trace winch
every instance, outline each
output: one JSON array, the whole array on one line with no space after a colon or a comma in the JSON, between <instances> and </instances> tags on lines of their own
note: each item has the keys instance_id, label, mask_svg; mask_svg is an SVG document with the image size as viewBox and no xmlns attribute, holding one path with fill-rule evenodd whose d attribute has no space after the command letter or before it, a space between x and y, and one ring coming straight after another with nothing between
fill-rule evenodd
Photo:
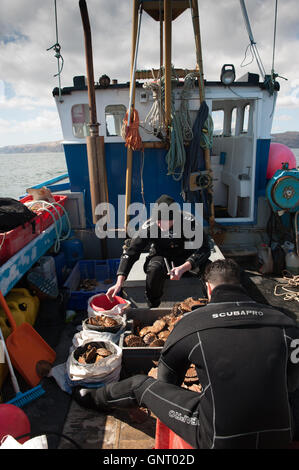
<instances>
[{"instance_id":1,"label":"winch","mask_svg":"<svg viewBox=\"0 0 299 470\"><path fill-rule=\"evenodd\" d=\"M277 171L269 181L266 188L266 194L270 204L274 212L295 212L299 210L299 169L293 169L289 170L289 163L283 163L281 169Z\"/></svg>"}]
</instances>

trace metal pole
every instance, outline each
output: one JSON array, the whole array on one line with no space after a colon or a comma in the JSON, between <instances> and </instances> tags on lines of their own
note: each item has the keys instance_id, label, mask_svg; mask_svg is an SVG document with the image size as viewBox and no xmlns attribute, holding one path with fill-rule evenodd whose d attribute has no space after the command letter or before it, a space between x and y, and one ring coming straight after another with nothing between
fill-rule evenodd
<instances>
[{"instance_id":1,"label":"metal pole","mask_svg":"<svg viewBox=\"0 0 299 470\"><path fill-rule=\"evenodd\" d=\"M248 34L251 45L258 67L263 78L265 78L265 70L258 52L251 28L249 19L245 3L245 0L240 0L240 4L245 24Z\"/></svg>"}]
</instances>

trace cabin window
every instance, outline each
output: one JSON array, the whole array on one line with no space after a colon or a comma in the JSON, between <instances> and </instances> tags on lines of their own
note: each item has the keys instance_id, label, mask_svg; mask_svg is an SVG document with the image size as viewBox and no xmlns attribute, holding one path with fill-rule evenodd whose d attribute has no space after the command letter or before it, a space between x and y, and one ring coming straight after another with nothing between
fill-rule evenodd
<instances>
[{"instance_id":1,"label":"cabin window","mask_svg":"<svg viewBox=\"0 0 299 470\"><path fill-rule=\"evenodd\" d=\"M242 129L242 133L247 133L248 131L249 119L250 105L248 104L244 107L243 124Z\"/></svg>"},{"instance_id":2,"label":"cabin window","mask_svg":"<svg viewBox=\"0 0 299 470\"><path fill-rule=\"evenodd\" d=\"M89 135L90 135L89 126L88 128L89 116L89 105L87 104L77 104L72 107L71 113L72 117L72 121L73 135L78 138L83 138Z\"/></svg>"},{"instance_id":3,"label":"cabin window","mask_svg":"<svg viewBox=\"0 0 299 470\"><path fill-rule=\"evenodd\" d=\"M216 111L212 111L212 116L214 129L213 130L213 135L221 135L223 134L224 118L224 111L222 110L214 110Z\"/></svg>"},{"instance_id":4,"label":"cabin window","mask_svg":"<svg viewBox=\"0 0 299 470\"><path fill-rule=\"evenodd\" d=\"M110 137L117 136L121 136L121 131L123 120L126 114L126 107L123 105L108 105L105 109L106 132L106 135Z\"/></svg>"},{"instance_id":5,"label":"cabin window","mask_svg":"<svg viewBox=\"0 0 299 470\"><path fill-rule=\"evenodd\" d=\"M236 135L237 117L237 109L238 108L234 107L231 112L231 128L230 133L233 137L234 136Z\"/></svg>"}]
</instances>

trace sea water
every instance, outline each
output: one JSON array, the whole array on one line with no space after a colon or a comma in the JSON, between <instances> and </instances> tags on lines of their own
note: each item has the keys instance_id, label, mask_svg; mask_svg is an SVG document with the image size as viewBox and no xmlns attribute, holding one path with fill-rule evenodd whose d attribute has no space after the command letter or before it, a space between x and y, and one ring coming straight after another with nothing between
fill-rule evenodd
<instances>
[{"instance_id":1,"label":"sea water","mask_svg":"<svg viewBox=\"0 0 299 470\"><path fill-rule=\"evenodd\" d=\"M26 194L26 189L52 179L63 174L67 173L67 169L64 152L54 152L46 153L20 153L0 154L0 197L11 197L17 199L21 196Z\"/></svg>"},{"instance_id":2,"label":"sea water","mask_svg":"<svg viewBox=\"0 0 299 470\"><path fill-rule=\"evenodd\" d=\"M63 152L54 152L50 153L22 153L0 154L0 197L11 197L17 199L26 193L26 189L63 174L67 173L67 169L65 160L65 156ZM299 166L299 148L292 149L297 159L297 166Z\"/></svg>"}]
</instances>

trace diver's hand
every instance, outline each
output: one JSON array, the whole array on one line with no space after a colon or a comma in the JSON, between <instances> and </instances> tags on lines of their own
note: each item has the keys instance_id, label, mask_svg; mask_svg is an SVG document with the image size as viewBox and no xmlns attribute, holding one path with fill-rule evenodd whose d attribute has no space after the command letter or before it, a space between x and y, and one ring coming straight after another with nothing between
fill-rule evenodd
<instances>
[{"instance_id":1,"label":"diver's hand","mask_svg":"<svg viewBox=\"0 0 299 470\"><path fill-rule=\"evenodd\" d=\"M191 268L192 267L190 262L188 261L184 263L184 264L177 267L173 267L170 272L170 280L180 280L180 279L184 273L190 270Z\"/></svg>"},{"instance_id":2,"label":"diver's hand","mask_svg":"<svg viewBox=\"0 0 299 470\"><path fill-rule=\"evenodd\" d=\"M110 287L106 293L106 295L108 298L110 302L112 302L114 298L118 293L121 289L123 285L125 278L125 276L118 276L118 278L116 284Z\"/></svg>"},{"instance_id":3,"label":"diver's hand","mask_svg":"<svg viewBox=\"0 0 299 470\"><path fill-rule=\"evenodd\" d=\"M171 269L170 274L170 279L173 280L180 280L180 279L184 272L181 267L175 267Z\"/></svg>"}]
</instances>

